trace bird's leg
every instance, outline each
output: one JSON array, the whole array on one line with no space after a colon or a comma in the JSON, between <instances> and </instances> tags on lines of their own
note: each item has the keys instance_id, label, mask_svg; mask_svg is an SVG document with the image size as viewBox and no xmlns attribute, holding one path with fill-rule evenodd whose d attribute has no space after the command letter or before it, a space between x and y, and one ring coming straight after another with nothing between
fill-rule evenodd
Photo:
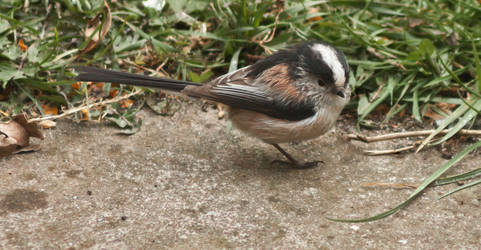
<instances>
[{"instance_id":1,"label":"bird's leg","mask_svg":"<svg viewBox=\"0 0 481 250\"><path fill-rule=\"evenodd\" d=\"M301 164L277 144L270 144L272 145L286 157L289 161L274 160L272 163L279 163L288 164L296 168L298 168L302 169L315 167L319 164L317 163L322 163L322 161L318 161L308 162Z\"/></svg>"}]
</instances>

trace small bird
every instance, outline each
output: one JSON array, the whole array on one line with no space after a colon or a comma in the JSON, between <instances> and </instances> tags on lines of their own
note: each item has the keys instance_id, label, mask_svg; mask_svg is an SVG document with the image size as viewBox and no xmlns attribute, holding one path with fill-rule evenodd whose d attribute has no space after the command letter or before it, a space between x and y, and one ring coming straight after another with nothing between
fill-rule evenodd
<instances>
[{"instance_id":1,"label":"small bird","mask_svg":"<svg viewBox=\"0 0 481 250\"><path fill-rule=\"evenodd\" d=\"M234 126L247 134L275 146L289 161L276 160L272 162L286 163L296 168L310 168L318 165L319 161L301 163L280 147L278 143L297 142L315 138L325 133L332 127L343 108L349 102L351 91L348 84L349 72L349 67L342 51L327 43L318 41L308 41L279 51L255 63L219 77L205 84L169 79L82 66L76 68L80 73L75 79L79 81L108 82L156 88L180 92L190 97L199 98L224 104L227 106L228 117Z\"/></svg>"}]
</instances>

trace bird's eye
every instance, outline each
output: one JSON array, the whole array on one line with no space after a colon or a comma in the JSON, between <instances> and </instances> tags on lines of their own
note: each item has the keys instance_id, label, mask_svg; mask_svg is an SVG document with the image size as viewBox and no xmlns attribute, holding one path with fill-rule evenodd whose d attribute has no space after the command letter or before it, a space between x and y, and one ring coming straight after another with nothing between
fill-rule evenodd
<instances>
[{"instance_id":1,"label":"bird's eye","mask_svg":"<svg viewBox=\"0 0 481 250\"><path fill-rule=\"evenodd\" d=\"M323 79L319 79L318 82L319 85L321 86L325 86L326 84Z\"/></svg>"},{"instance_id":2,"label":"bird's eye","mask_svg":"<svg viewBox=\"0 0 481 250\"><path fill-rule=\"evenodd\" d=\"M340 91L339 91L335 94L342 98L344 98L345 97L344 92Z\"/></svg>"}]
</instances>

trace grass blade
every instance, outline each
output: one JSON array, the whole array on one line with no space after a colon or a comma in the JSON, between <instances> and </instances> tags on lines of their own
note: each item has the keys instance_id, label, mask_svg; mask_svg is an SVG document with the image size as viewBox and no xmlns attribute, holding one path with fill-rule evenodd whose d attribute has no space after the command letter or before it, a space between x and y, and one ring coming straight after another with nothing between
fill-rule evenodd
<instances>
[{"instance_id":1,"label":"grass blade","mask_svg":"<svg viewBox=\"0 0 481 250\"><path fill-rule=\"evenodd\" d=\"M422 183L406 200L394 208L387 211L371 217L359 219L346 219L326 218L333 221L350 223L367 222L378 220L386 217L397 212L406 206L418 195L443 174L462 159L469 153L475 149L481 147L481 141L479 141L469 146L455 156L450 160L444 164L439 168L425 180Z\"/></svg>"},{"instance_id":2,"label":"grass blade","mask_svg":"<svg viewBox=\"0 0 481 250\"><path fill-rule=\"evenodd\" d=\"M481 179L478 180L467 184L466 184L455 189L445 194L438 199L442 199L450 195L462 190L476 185L481 184Z\"/></svg>"},{"instance_id":3,"label":"grass blade","mask_svg":"<svg viewBox=\"0 0 481 250\"><path fill-rule=\"evenodd\" d=\"M231 60L230 63L228 73L229 71L229 73L234 71L237 70L238 66L238 62L240 53L242 49L242 47L240 47L233 55Z\"/></svg>"},{"instance_id":4,"label":"grass blade","mask_svg":"<svg viewBox=\"0 0 481 250\"><path fill-rule=\"evenodd\" d=\"M39 101L31 94L29 90L20 84L19 84L14 81L13 81L17 86L35 105L38 109L42 115L45 115L45 113Z\"/></svg>"},{"instance_id":5,"label":"grass blade","mask_svg":"<svg viewBox=\"0 0 481 250\"><path fill-rule=\"evenodd\" d=\"M434 132L425 139L417 149L416 152L417 153L428 144L431 140L433 138L441 131L460 117L470 109L468 105L463 104L457 108ZM474 100L472 101L477 101L478 99Z\"/></svg>"},{"instance_id":6,"label":"grass blade","mask_svg":"<svg viewBox=\"0 0 481 250\"><path fill-rule=\"evenodd\" d=\"M472 44L474 55L474 60L476 69L477 83L477 92L480 93L481 93L481 65L479 57L476 46L473 41Z\"/></svg>"},{"instance_id":7,"label":"grass blade","mask_svg":"<svg viewBox=\"0 0 481 250\"><path fill-rule=\"evenodd\" d=\"M450 177L439 179L434 182L433 185L437 186L449 184L460 181L471 179L476 177L481 176L481 168L479 168L466 173L465 173Z\"/></svg>"},{"instance_id":8,"label":"grass blade","mask_svg":"<svg viewBox=\"0 0 481 250\"><path fill-rule=\"evenodd\" d=\"M460 130L470 121L474 118L476 117L477 113L481 108L481 99L479 99L473 103L472 108L469 109L459 120L456 124L456 125L451 128L451 130L438 141L433 144L434 145L440 144L450 138L454 135Z\"/></svg>"}]
</instances>

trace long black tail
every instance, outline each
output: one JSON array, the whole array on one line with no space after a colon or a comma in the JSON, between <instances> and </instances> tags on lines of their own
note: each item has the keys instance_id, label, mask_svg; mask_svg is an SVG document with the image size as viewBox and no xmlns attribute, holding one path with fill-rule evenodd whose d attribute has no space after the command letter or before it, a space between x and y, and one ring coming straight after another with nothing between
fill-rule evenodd
<instances>
[{"instance_id":1,"label":"long black tail","mask_svg":"<svg viewBox=\"0 0 481 250\"><path fill-rule=\"evenodd\" d=\"M200 86L201 84L192 82L176 80L172 79L158 78L144 75L115 71L102 69L93 67L79 66L74 68L81 73L75 77L76 80L81 81L103 82L107 82L125 84L139 86L149 87L160 88L173 91L179 91L183 90L187 86L192 85L196 86Z\"/></svg>"}]
</instances>

